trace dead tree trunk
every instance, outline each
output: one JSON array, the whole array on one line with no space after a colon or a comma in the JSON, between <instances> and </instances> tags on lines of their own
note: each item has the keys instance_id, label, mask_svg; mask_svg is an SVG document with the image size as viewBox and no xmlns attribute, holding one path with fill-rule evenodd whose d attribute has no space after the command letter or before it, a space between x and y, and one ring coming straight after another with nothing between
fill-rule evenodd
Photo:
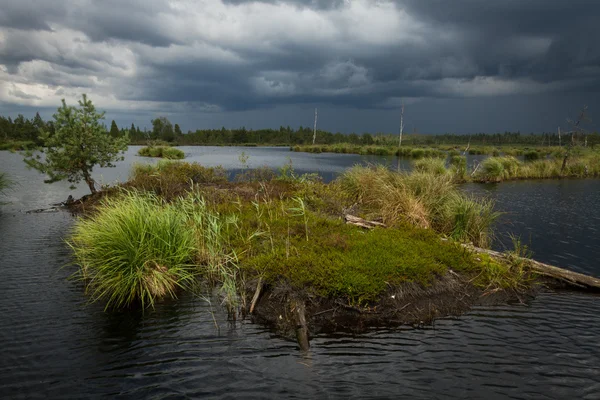
<instances>
[{"instance_id":1,"label":"dead tree trunk","mask_svg":"<svg viewBox=\"0 0 600 400\"><path fill-rule=\"evenodd\" d=\"M315 108L315 117L314 122L313 139L312 144L314 145L316 141L316 137L317 121L317 108Z\"/></svg>"}]
</instances>

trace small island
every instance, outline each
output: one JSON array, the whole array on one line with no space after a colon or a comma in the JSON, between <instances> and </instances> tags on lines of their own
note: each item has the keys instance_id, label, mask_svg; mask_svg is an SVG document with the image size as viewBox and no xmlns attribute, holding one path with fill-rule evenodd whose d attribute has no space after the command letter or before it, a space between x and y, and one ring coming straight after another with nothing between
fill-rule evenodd
<instances>
[{"instance_id":1,"label":"small island","mask_svg":"<svg viewBox=\"0 0 600 400\"><path fill-rule=\"evenodd\" d=\"M472 197L459 190L460 170L395 172L383 167L352 167L332 183L324 183L315 175L296 175L290 165L276 172L267 169L246 171L234 182L228 181L225 169L207 168L195 163L162 161L155 165L135 165L129 181L72 205L85 210L68 240L79 269L76 275L86 284L86 291L109 308L151 307L162 298L175 296L184 289L204 294L207 286L214 289L233 318L247 315L275 327L281 335L297 338L301 348L307 348L309 335L323 330L358 329L375 324L423 324L439 317L461 314L475 304L527 300L549 276L565 281L572 278L552 273L551 268L528 259L528 248L515 239L514 250L501 254L486 249L491 240L493 223L499 215L490 201ZM600 281L590 278L590 286L600 286Z\"/></svg>"},{"instance_id":2,"label":"small island","mask_svg":"<svg viewBox=\"0 0 600 400\"><path fill-rule=\"evenodd\" d=\"M174 160L175 159L185 159L185 153L179 149L172 147L168 145L151 145L153 144L141 148L137 151L139 156L161 158Z\"/></svg>"}]
</instances>

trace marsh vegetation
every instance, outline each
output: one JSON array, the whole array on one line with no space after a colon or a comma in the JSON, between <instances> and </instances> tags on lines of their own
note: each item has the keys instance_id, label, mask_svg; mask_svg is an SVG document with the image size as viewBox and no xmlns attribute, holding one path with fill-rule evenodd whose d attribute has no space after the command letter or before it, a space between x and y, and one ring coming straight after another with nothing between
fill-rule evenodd
<instances>
[{"instance_id":1,"label":"marsh vegetation","mask_svg":"<svg viewBox=\"0 0 600 400\"><path fill-rule=\"evenodd\" d=\"M332 183L324 183L315 175L297 175L289 164L276 173L259 170L246 171L233 182L227 180L227 174L221 168L207 168L195 163L161 161L155 165L135 165L128 182L95 197L97 203L88 202L85 214L79 218L68 241L79 267L76 276L83 281L92 299L101 301L110 308L140 305L147 308L163 297L175 297L182 290L191 290L202 296L208 282L216 290L232 316L243 314L250 308L251 297L257 287L265 288L254 313L278 325L275 315L283 315L288 327L293 325L287 305L290 299L310 299L310 313L319 314L327 304L347 310L368 310L378 306L393 311L411 302L411 313L402 314L402 323L462 311L469 305L456 291L519 294L529 289L531 276L511 264L473 253L459 244L465 242L487 247L493 235L492 226L498 215L490 201L470 197L459 191L452 173L427 170L399 174L382 167L353 167ZM366 230L344 222L349 214L379 222L382 227ZM419 304L426 299L438 305L425 313ZM388 304L391 295L396 303Z\"/></svg>"}]
</instances>

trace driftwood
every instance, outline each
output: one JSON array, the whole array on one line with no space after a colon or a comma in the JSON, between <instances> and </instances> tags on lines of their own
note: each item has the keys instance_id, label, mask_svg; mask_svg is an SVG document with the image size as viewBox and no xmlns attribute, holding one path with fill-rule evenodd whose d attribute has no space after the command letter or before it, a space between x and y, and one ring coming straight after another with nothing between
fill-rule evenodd
<instances>
[{"instance_id":1,"label":"driftwood","mask_svg":"<svg viewBox=\"0 0 600 400\"><path fill-rule=\"evenodd\" d=\"M368 229L371 229L375 227L386 227L386 225L380 222L373 221L369 221L359 217L348 214L347 214L343 216L346 222L346 223Z\"/></svg>"},{"instance_id":2,"label":"driftwood","mask_svg":"<svg viewBox=\"0 0 600 400\"><path fill-rule=\"evenodd\" d=\"M297 340L301 350L306 351L310 348L308 337L308 330L305 313L305 304L301 300L293 299L290 303L291 311L293 314L293 319L296 326L296 334Z\"/></svg>"},{"instance_id":3,"label":"driftwood","mask_svg":"<svg viewBox=\"0 0 600 400\"><path fill-rule=\"evenodd\" d=\"M600 279L565 269L550 265L526 258L520 257L516 257L533 271L539 274L559 280L573 286L587 288L600 289ZM387 227L382 223L374 221L370 221L348 214L344 216L346 223L352 224L364 228L371 229L377 226L382 227ZM480 248L469 244L463 244L463 246L477 253L484 253L498 259L507 260L508 256L505 254L497 251Z\"/></svg>"},{"instance_id":4,"label":"driftwood","mask_svg":"<svg viewBox=\"0 0 600 400\"><path fill-rule=\"evenodd\" d=\"M547 264L526 258L516 257L533 271L539 274L559 280L574 286L588 288L600 289L600 279ZM498 259L507 260L509 256L503 253L497 251L480 248L470 245L463 244L463 246L477 253L483 253Z\"/></svg>"},{"instance_id":5,"label":"driftwood","mask_svg":"<svg viewBox=\"0 0 600 400\"><path fill-rule=\"evenodd\" d=\"M263 280L261 276L258 281L256 289L254 295L252 299L250 308L249 313L252 314L253 312L260 295L263 285Z\"/></svg>"}]
</instances>

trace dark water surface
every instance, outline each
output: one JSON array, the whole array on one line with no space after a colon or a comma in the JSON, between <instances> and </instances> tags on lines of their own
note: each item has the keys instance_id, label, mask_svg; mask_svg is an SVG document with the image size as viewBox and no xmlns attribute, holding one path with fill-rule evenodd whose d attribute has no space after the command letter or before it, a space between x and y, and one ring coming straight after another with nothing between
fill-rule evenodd
<instances>
[{"instance_id":1,"label":"dark water surface","mask_svg":"<svg viewBox=\"0 0 600 400\"><path fill-rule=\"evenodd\" d=\"M231 324L220 307L188 294L176 301L161 303L153 312L103 312L101 305L89 305L80 285L66 279L73 270L63 266L69 263L69 252L62 241L74 219L66 212L31 214L21 212L65 200L68 184L44 185L38 172L25 170L19 156L0 151L0 170L9 173L20 184L4 198L0 221L0 399L41 398L239 398L449 398L600 399L600 296L566 292L541 295L529 305L507 305L475 309L462 317L437 320L433 326L418 330L378 328L366 334L321 335L313 339L309 353L298 352L296 344L282 340L264 327L244 321ZM500 209L509 213L503 217L502 232L513 231L531 243L538 259L599 276L600 180L566 180L506 183L492 186L472 185L466 189L494 197ZM318 172L329 179L355 163L386 161L382 158L345 155L292 153L282 148L184 148L190 160L239 170L242 166L237 158L242 151L249 155L248 165L278 167L288 162L288 156L297 171ZM95 176L107 183L127 178L131 161L154 162L135 157L135 147L117 168L101 171ZM83 186L71 193L76 197L87 193Z\"/></svg>"}]
</instances>

